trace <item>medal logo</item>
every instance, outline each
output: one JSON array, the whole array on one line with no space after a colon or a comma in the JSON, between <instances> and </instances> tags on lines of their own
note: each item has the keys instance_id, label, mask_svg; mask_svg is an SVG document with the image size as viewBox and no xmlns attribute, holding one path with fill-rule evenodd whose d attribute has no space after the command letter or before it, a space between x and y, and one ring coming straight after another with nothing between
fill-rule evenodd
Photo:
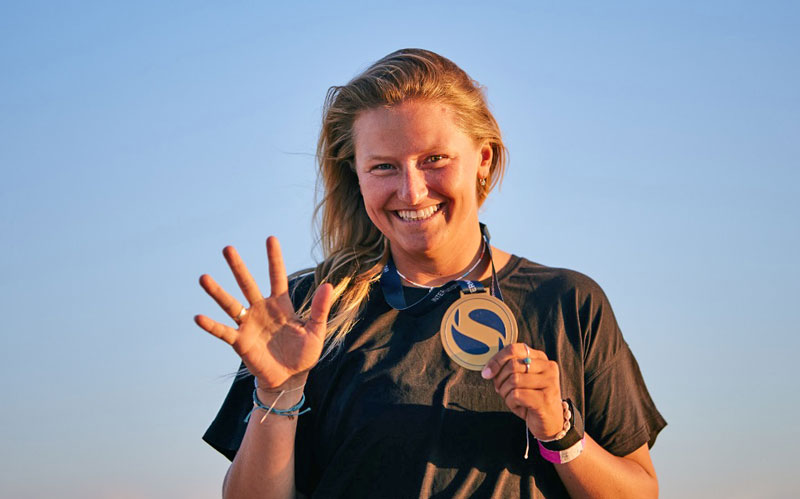
<instances>
[{"instance_id":1,"label":"medal logo","mask_svg":"<svg viewBox=\"0 0 800 499\"><path fill-rule=\"evenodd\" d=\"M440 334L443 346L448 356L461 366L470 370L481 370L492 356L507 345L516 342L518 333L515 319L509 308L500 300L485 292L464 294L448 308L442 320Z\"/></svg>"}]
</instances>

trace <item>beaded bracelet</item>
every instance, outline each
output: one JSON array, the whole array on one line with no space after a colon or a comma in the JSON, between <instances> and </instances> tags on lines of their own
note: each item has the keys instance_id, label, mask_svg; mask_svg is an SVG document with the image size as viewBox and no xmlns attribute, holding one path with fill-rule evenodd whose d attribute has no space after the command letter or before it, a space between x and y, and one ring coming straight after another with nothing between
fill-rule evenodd
<instances>
[{"instance_id":1,"label":"beaded bracelet","mask_svg":"<svg viewBox=\"0 0 800 499\"><path fill-rule=\"evenodd\" d=\"M562 406L564 422L562 428L560 432L556 434L554 438L547 440L536 438L541 442L553 442L562 439L567 433L571 427L572 413L571 413L569 404L566 400L562 401Z\"/></svg>"},{"instance_id":2,"label":"beaded bracelet","mask_svg":"<svg viewBox=\"0 0 800 499\"><path fill-rule=\"evenodd\" d=\"M545 460L555 464L564 464L578 457L585 447L585 439L583 421L580 413L573 405L570 399L564 401L567 406L564 412L565 418L569 416L569 426L565 424L564 429L557 435L557 439L549 440L543 440L539 439L538 443L540 454Z\"/></svg>"},{"instance_id":3,"label":"beaded bracelet","mask_svg":"<svg viewBox=\"0 0 800 499\"><path fill-rule=\"evenodd\" d=\"M582 419L579 412L575 410L570 399L562 400L562 413L564 420L561 431L556 434L554 438L545 440L534 436L537 440L541 455L548 461L559 464L567 462L578 456L583 449L584 437L582 429ZM526 424L526 446L524 459L528 458L530 443L529 438L530 434ZM564 454L565 450L570 450Z\"/></svg>"}]
</instances>

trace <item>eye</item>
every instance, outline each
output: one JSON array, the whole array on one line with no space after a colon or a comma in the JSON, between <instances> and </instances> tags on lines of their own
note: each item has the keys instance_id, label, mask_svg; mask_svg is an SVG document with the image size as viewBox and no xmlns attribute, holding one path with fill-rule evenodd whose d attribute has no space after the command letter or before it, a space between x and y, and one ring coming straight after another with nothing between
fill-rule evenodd
<instances>
[{"instance_id":1,"label":"eye","mask_svg":"<svg viewBox=\"0 0 800 499\"><path fill-rule=\"evenodd\" d=\"M390 171L394 169L393 165L386 163L382 163L384 164L379 164L373 165L370 169L371 172L379 173L382 172Z\"/></svg>"},{"instance_id":2,"label":"eye","mask_svg":"<svg viewBox=\"0 0 800 499\"><path fill-rule=\"evenodd\" d=\"M426 162L431 163L435 163L448 158L446 157L448 156L439 154L437 155L432 155L427 158Z\"/></svg>"}]
</instances>

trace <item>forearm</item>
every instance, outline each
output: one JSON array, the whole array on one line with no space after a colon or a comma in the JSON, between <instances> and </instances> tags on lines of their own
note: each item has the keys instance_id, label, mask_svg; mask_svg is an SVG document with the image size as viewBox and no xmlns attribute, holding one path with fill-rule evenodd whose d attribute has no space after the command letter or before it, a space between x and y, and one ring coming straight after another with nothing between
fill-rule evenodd
<instances>
[{"instance_id":1,"label":"forearm","mask_svg":"<svg viewBox=\"0 0 800 499\"><path fill-rule=\"evenodd\" d=\"M294 471L294 453L297 417L289 417L270 414L261 422L266 411L256 409L251 416L241 445L226 476L223 486L223 498L228 499L267 498L294 498L296 494ZM299 401L302 391L285 393L278 401L275 407L279 409L286 409ZM259 393L259 397L264 404L270 405L274 402L276 394L270 398Z\"/></svg>"},{"instance_id":2,"label":"forearm","mask_svg":"<svg viewBox=\"0 0 800 499\"><path fill-rule=\"evenodd\" d=\"M579 457L565 464L555 464L555 468L572 498L641 498L658 497L658 484L656 474L649 456L649 452L646 445L626 457L618 457L608 452L586 434L585 448Z\"/></svg>"}]
</instances>

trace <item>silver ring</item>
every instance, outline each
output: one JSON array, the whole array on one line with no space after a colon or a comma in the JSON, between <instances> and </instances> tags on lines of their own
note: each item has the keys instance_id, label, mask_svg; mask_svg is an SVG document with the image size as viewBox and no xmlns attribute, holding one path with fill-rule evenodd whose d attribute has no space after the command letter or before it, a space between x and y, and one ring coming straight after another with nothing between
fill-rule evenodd
<instances>
[{"instance_id":1,"label":"silver ring","mask_svg":"<svg viewBox=\"0 0 800 499\"><path fill-rule=\"evenodd\" d=\"M247 310L243 305L240 311L234 318L234 319L237 323L241 322L242 318L247 314Z\"/></svg>"},{"instance_id":2,"label":"silver ring","mask_svg":"<svg viewBox=\"0 0 800 499\"><path fill-rule=\"evenodd\" d=\"M523 362L525 366L525 374L529 373L531 358L530 360L529 349L528 347L525 343L524 345L526 349L526 357L523 361Z\"/></svg>"}]
</instances>

